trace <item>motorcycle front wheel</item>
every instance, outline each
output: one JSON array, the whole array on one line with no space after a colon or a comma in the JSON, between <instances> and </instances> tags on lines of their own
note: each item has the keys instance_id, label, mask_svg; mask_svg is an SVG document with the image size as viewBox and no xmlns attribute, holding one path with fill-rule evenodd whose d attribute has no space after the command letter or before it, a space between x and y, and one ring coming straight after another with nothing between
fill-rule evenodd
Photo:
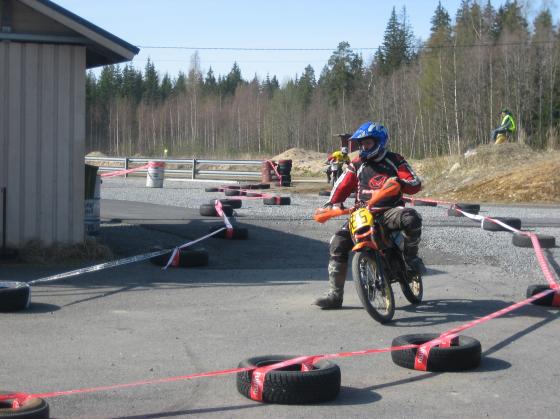
<instances>
[{"instance_id":1,"label":"motorcycle front wheel","mask_svg":"<svg viewBox=\"0 0 560 419\"><path fill-rule=\"evenodd\" d=\"M383 270L381 263L381 256L375 251L359 252L354 255L352 265L352 274L358 295L364 307L370 316L382 324L390 321L394 315L395 307L393 292L390 283Z\"/></svg>"}]
</instances>

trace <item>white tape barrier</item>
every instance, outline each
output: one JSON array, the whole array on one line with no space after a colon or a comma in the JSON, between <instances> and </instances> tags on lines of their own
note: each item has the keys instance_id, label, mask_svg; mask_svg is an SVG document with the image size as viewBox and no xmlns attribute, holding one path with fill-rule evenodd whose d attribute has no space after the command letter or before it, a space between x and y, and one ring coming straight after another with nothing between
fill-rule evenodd
<instances>
[{"instance_id":1,"label":"white tape barrier","mask_svg":"<svg viewBox=\"0 0 560 419\"><path fill-rule=\"evenodd\" d=\"M501 220L494 219L490 217L477 215L469 213L466 212L457 207L454 207L455 211L457 211L461 213L466 217L471 219L476 220L481 222L481 229L483 226L483 221L486 219L507 229L515 233L520 233L521 231L510 226L500 221Z\"/></svg>"},{"instance_id":2,"label":"white tape barrier","mask_svg":"<svg viewBox=\"0 0 560 419\"><path fill-rule=\"evenodd\" d=\"M49 282L68 278L87 273L124 265L145 260L162 255L171 251L173 249L164 249L144 254L129 257L88 267L46 277L34 280L27 283L29 285L33 285L40 283ZM177 251L180 249L190 246L208 238L226 229L225 227L224 227L200 238L186 243L180 246L175 248L168 264L164 269L168 267Z\"/></svg>"},{"instance_id":3,"label":"white tape barrier","mask_svg":"<svg viewBox=\"0 0 560 419\"><path fill-rule=\"evenodd\" d=\"M227 228L223 227L200 238L190 242L184 244L173 249L173 251L167 263L162 269L162 270L166 270L172 263L178 252L182 249L197 243L210 237L226 229ZM168 248L167 252L170 250Z\"/></svg>"},{"instance_id":4,"label":"white tape barrier","mask_svg":"<svg viewBox=\"0 0 560 419\"><path fill-rule=\"evenodd\" d=\"M28 285L33 285L39 283L48 282L67 278L91 272L98 271L127 264L145 260L154 257L164 254L170 251L172 249L164 249L166 250L161 250L117 260L79 269L64 273L54 275L38 279L28 282Z\"/></svg>"},{"instance_id":5,"label":"white tape barrier","mask_svg":"<svg viewBox=\"0 0 560 419\"><path fill-rule=\"evenodd\" d=\"M181 249L189 246L210 237L219 233L224 230L229 230L234 229L227 217L223 211L222 204L220 200L215 200L215 207L217 212L222 218L226 226L215 231L194 241L185 244L174 249L166 265L161 270L166 270L170 266L180 250Z\"/></svg>"}]
</instances>

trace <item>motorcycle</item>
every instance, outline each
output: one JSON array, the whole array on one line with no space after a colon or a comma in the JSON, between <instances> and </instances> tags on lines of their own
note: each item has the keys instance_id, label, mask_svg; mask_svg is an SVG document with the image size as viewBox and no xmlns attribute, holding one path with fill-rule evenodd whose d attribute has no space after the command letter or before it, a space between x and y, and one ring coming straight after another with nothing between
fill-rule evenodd
<instances>
[{"instance_id":1,"label":"motorcycle","mask_svg":"<svg viewBox=\"0 0 560 419\"><path fill-rule=\"evenodd\" d=\"M331 173L330 174L330 179L329 183L333 186L341 175L342 175L343 170L342 169L342 163L332 161L334 162L328 162L329 166L328 165L326 169L327 174Z\"/></svg>"},{"instance_id":2,"label":"motorcycle","mask_svg":"<svg viewBox=\"0 0 560 419\"><path fill-rule=\"evenodd\" d=\"M374 203L390 196L394 196L400 192L400 185L395 179L389 179L366 204L353 208L342 209L338 208L317 210L314 217L316 221L323 223L329 219L344 214L349 214L349 228L354 244L352 250L354 254L352 262L352 275L358 295L362 304L370 316L380 323L387 323L393 318L395 310L394 296L391 284L398 282L406 299L413 305L422 302L423 292L422 276L408 267L404 258L404 239L401 231L388 231L378 221L378 215L383 213L389 207L375 207Z\"/></svg>"},{"instance_id":3,"label":"motorcycle","mask_svg":"<svg viewBox=\"0 0 560 419\"><path fill-rule=\"evenodd\" d=\"M335 186L334 185L342 173L342 163L335 162L331 162L330 166L331 176L331 185Z\"/></svg>"}]
</instances>

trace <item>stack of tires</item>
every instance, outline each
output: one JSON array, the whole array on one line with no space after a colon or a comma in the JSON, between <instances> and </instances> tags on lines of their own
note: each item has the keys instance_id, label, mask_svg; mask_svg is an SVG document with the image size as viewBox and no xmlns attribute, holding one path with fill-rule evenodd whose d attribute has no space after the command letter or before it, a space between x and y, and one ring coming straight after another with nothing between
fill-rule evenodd
<instances>
[{"instance_id":1,"label":"stack of tires","mask_svg":"<svg viewBox=\"0 0 560 419\"><path fill-rule=\"evenodd\" d=\"M279 160L277 166L277 170L279 175L281 175L281 186L291 186L291 178L292 160Z\"/></svg>"}]
</instances>

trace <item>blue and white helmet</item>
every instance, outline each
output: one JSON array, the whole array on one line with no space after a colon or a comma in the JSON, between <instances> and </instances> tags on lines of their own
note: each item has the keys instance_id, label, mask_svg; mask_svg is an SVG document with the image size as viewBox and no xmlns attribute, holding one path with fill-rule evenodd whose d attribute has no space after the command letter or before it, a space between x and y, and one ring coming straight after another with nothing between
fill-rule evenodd
<instances>
[{"instance_id":1,"label":"blue and white helmet","mask_svg":"<svg viewBox=\"0 0 560 419\"><path fill-rule=\"evenodd\" d=\"M350 140L359 142L365 139L371 138L377 140L371 149L360 151L360 159L365 160L375 158L383 154L388 140L388 133L386 128L379 123L368 121L360 126L350 138Z\"/></svg>"}]
</instances>

